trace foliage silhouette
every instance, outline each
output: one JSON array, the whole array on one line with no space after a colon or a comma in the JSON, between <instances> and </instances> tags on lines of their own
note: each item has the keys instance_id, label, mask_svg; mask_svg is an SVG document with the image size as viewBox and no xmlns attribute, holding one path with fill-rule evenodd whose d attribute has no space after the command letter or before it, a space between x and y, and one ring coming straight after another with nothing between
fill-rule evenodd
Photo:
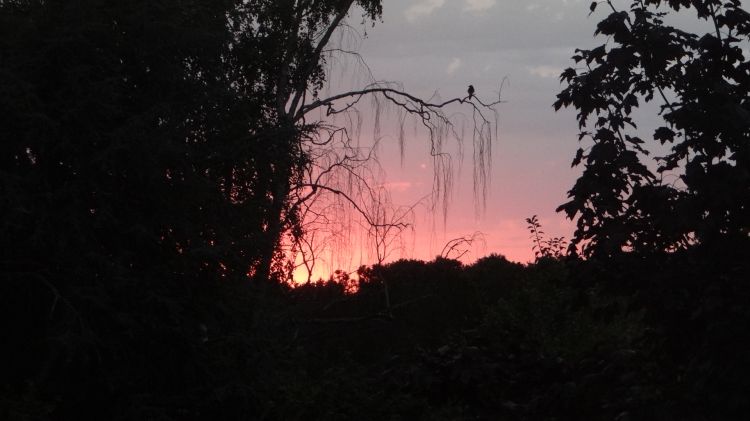
<instances>
[{"instance_id":1,"label":"foliage silhouette","mask_svg":"<svg viewBox=\"0 0 750 421\"><path fill-rule=\"evenodd\" d=\"M561 259L566 256L567 242L563 237L544 238L545 233L542 228L537 216L534 215L530 218L526 218L527 228L530 233L530 237L533 242L532 250L534 251L535 257L538 260L543 258L548 259Z\"/></svg>"},{"instance_id":2,"label":"foliage silhouette","mask_svg":"<svg viewBox=\"0 0 750 421\"><path fill-rule=\"evenodd\" d=\"M590 10L607 6L611 13L597 25L596 35L607 36L608 42L592 49L578 51L573 58L580 67L566 69L560 77L568 86L558 95L555 109L571 106L578 110L579 140L590 138L593 145L579 148L572 166L584 165L583 173L569 193L570 201L559 207L570 219L577 218L578 226L570 250L581 246L585 255L609 256L624 249L648 252L683 249L697 243L733 247L746 247L750 228L750 164L749 145L750 117L748 59L741 48L750 33L750 16L737 1L724 2L716 0L686 1L639 0L631 2L629 10L618 10L612 1L593 2ZM660 101L662 125L655 130L652 143L671 144L671 152L655 160L657 177L641 160L650 154L649 142L636 134L637 124L632 115L640 102ZM712 29L703 35L686 32L665 23L670 14L682 9L711 24ZM670 184L668 176L674 173L678 181Z\"/></svg>"}]
</instances>

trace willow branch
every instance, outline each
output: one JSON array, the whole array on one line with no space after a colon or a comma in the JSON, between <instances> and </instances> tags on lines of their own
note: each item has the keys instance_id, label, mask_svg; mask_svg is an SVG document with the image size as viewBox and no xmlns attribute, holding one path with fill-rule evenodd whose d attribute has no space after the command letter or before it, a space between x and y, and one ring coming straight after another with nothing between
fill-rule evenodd
<instances>
[{"instance_id":1,"label":"willow branch","mask_svg":"<svg viewBox=\"0 0 750 421\"><path fill-rule=\"evenodd\" d=\"M463 104L468 103L476 110L481 113L480 107L475 104L471 99L476 99L481 106L487 108L491 108L503 102L501 99L490 103L485 103L478 99L475 95L470 98L468 96L461 98L457 97L440 103L433 103L422 99L403 91L392 88L384 87L372 87L359 90L351 91L335 95L331 97L315 101L306 106L300 108L295 116L295 120L299 120L305 116L309 112L321 107L326 106L332 109L334 102L344 99L351 98L355 98L355 103L359 101L363 96L371 94L381 94L396 104L404 108L409 112L422 115L429 121L429 113L445 107L450 104L456 103ZM412 102L412 104L405 102L396 100L393 95L404 98ZM334 110L328 114L342 112ZM346 107L350 109L351 105ZM418 108L409 108L415 106Z\"/></svg>"}]
</instances>

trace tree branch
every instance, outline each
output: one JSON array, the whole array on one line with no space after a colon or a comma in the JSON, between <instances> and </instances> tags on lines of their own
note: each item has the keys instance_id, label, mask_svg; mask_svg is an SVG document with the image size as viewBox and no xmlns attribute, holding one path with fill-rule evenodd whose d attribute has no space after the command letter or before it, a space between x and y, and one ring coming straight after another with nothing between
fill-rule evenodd
<instances>
[{"instance_id":1,"label":"tree branch","mask_svg":"<svg viewBox=\"0 0 750 421\"><path fill-rule=\"evenodd\" d=\"M296 110L304 94L307 90L308 79L314 68L320 61L320 57L324 49L330 40L331 37L343 20L348 14L349 10L354 2L354 0L347 0L342 4L338 13L329 25L320 41L313 52L312 57L304 71L296 88L296 92L289 108L288 115L293 116L297 114ZM295 121L299 119L295 118Z\"/></svg>"},{"instance_id":2,"label":"tree branch","mask_svg":"<svg viewBox=\"0 0 750 421\"><path fill-rule=\"evenodd\" d=\"M425 119L430 120L429 111L434 110L441 109L450 104L454 103L458 103L462 104L467 103L471 104L474 109L481 112L480 108L467 96L462 98L457 97L440 103L433 103L429 102L403 91L392 88L377 86L360 90L345 92L328 98L315 101L306 106L302 107L295 116L295 120L298 120L311 111L320 107L325 106L332 107L334 102L346 98L357 98L356 103L363 96L370 94L382 94L397 105L404 107L408 107L411 105L406 102L397 101L391 94L406 98L420 109L407 108L407 111L425 116ZM499 100L485 104L474 95L472 98L476 98L478 103L486 108L491 108L505 101ZM335 110L333 113L340 112Z\"/></svg>"}]
</instances>

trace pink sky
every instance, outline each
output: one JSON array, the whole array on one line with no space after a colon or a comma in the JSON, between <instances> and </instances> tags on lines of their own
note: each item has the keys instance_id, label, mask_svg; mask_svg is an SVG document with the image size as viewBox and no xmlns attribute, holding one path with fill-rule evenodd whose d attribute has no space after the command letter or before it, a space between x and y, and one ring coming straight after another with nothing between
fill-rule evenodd
<instances>
[{"instance_id":1,"label":"pink sky","mask_svg":"<svg viewBox=\"0 0 750 421\"><path fill-rule=\"evenodd\" d=\"M580 168L570 169L570 163L578 146L578 129L574 110L553 111L552 105L561 89L558 76L562 70L575 65L570 58L577 48L591 48L607 41L593 36L596 25L607 13L604 7L589 15L589 0L383 0L383 22L363 28L356 12L339 39L342 50L358 51L362 56L338 56L330 60L329 85L320 96L329 96L362 87L374 81L397 82L405 91L423 98L439 97L445 99L465 96L469 83L476 87L476 95L487 102L494 100L501 86L504 103L499 106L499 136L492 141L492 166L485 210L477 214L473 195L471 138L466 140L462 164L455 144L446 148L454 157L454 183L446 219L424 207L417 207L410 227L400 241L391 245L387 261L400 258L433 259L450 239L481 233L481 239L463 260L468 263L482 256L496 252L521 263L534 259L524 218L537 215L548 237L571 236L575 224L555 212L580 173ZM397 140L398 119L392 113L383 117L379 156L382 169L378 182L387 187L394 204L408 207L432 190L432 165L425 133L409 131L406 137L406 153L402 163ZM369 241L354 229L328 242L331 247L318 253L322 258L313 275L326 278L333 269L355 270L360 264L373 264L376 260ZM658 122L657 105L652 103L638 110L639 136L648 138ZM359 114L364 127L356 138L362 144L373 143L372 110L362 107ZM676 25L695 31L695 18L678 14L669 17ZM455 109L455 123L460 125L466 110ZM328 122L340 125L347 124L340 119ZM334 214L333 220L348 218Z\"/></svg>"},{"instance_id":2,"label":"pink sky","mask_svg":"<svg viewBox=\"0 0 750 421\"><path fill-rule=\"evenodd\" d=\"M538 214L546 235L570 237L574 224L553 211L565 198L565 193L575 179L576 173L570 169L569 157L561 156L559 160L539 158L540 151L527 145L542 145L551 139L514 137L508 140L501 132L500 138L494 141L493 160L485 210L477 212L473 189L471 152L465 151L461 170L454 171L454 187L451 192L447 216L444 221L440 208L432 209L427 201L415 207L410 227L389 247L387 261L408 258L431 260L441 253L447 242L455 238L475 236L476 240L461 260L468 263L492 253L501 254L514 261L527 262L533 260L532 246L525 218ZM407 139L405 158L402 164L396 140L381 143L379 154L383 177L381 181L388 191L395 206L412 206L418 199L429 195L433 185L432 163L425 148L427 139ZM368 265L377 262L371 240L360 230L355 230L320 255L312 279L327 278L334 269L353 271L362 264ZM306 272L300 270L295 277L298 281L306 279ZM455 157L454 167L459 166Z\"/></svg>"},{"instance_id":3,"label":"pink sky","mask_svg":"<svg viewBox=\"0 0 750 421\"><path fill-rule=\"evenodd\" d=\"M519 262L534 260L525 218L537 214L548 236L572 236L573 223L554 211L563 202L579 171L569 167L577 146L577 127L573 111L554 112L551 105L561 88L557 76L562 69L570 65L575 48L592 45L596 20L588 19L588 3L578 0L547 0L540 2L513 0L496 1L490 0L384 0L384 21L369 29L355 26L341 37L342 47L360 52L366 67L356 58L338 58L331 63L330 84L323 96L362 87L373 80L398 82L410 93L429 99L435 92L443 99L466 96L466 86L473 83L479 97L488 102L496 98L504 77L510 81L501 87L504 104L499 106L499 136L492 141L492 166L484 211L477 214L473 194L471 138L466 141L462 163L455 144L446 148L454 157L453 189L446 219L423 206L415 208L413 224L391 248L387 262L400 258L433 259L451 239L481 233L481 239L462 260L468 263L488 254L497 253ZM405 156L402 163L397 141L398 123L393 114L384 120L378 155L383 170L380 182L388 188L394 205L409 206L432 190L433 171L425 133L417 131L407 135ZM357 232L349 232L348 238L334 240L316 265L313 278L326 277L335 269L354 270L361 264L372 264L377 260L367 239ZM372 143L371 110L361 108L364 127L358 139L363 144ZM353 31L368 32L364 40Z\"/></svg>"}]
</instances>

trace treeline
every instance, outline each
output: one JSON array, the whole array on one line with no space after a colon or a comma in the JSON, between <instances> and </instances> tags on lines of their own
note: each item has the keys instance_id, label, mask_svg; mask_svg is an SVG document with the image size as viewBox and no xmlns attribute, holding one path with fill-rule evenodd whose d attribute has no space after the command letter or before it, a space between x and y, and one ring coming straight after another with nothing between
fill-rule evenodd
<instances>
[{"instance_id":1,"label":"treeline","mask_svg":"<svg viewBox=\"0 0 750 421\"><path fill-rule=\"evenodd\" d=\"M750 386L750 357L740 349L750 323L747 249L719 257L704 249L649 257L627 255L605 262L543 258L526 266L493 254L469 266L443 258L430 262L403 260L382 266L361 268L359 289L353 294L346 276L293 288L279 285L266 294L260 319L251 287L228 283L191 295L151 288L140 293L138 309L123 310L116 302L70 308L70 326L47 326L50 308L36 300L6 302L4 308L12 310L10 358L4 361L3 419L343 419L510 419L569 420L587 419L688 420L742 419L750 408L744 394ZM134 300L125 290L119 301Z\"/></svg>"},{"instance_id":2,"label":"treeline","mask_svg":"<svg viewBox=\"0 0 750 421\"><path fill-rule=\"evenodd\" d=\"M328 383L351 403L322 414L326 417L385 419L631 419L681 419L686 420L741 419L749 408L742 396L750 385L750 358L738 351L737 340L750 325L750 310L746 304L750 290L743 280L748 271L747 249L730 256L709 256L708 251L694 250L688 253L654 256L627 255L605 262L562 261L544 258L529 266L509 262L500 256L485 257L469 267L443 258L432 262L402 261L364 271L362 289L353 296L345 296L340 285L332 283L296 289L297 299L306 304L302 326L311 330L310 343L317 343L310 365L336 361L336 369L324 368L322 373L335 376ZM390 280L392 312L383 311L383 281ZM360 374L337 389L335 377L356 372ZM344 360L356 368L334 374Z\"/></svg>"}]
</instances>

